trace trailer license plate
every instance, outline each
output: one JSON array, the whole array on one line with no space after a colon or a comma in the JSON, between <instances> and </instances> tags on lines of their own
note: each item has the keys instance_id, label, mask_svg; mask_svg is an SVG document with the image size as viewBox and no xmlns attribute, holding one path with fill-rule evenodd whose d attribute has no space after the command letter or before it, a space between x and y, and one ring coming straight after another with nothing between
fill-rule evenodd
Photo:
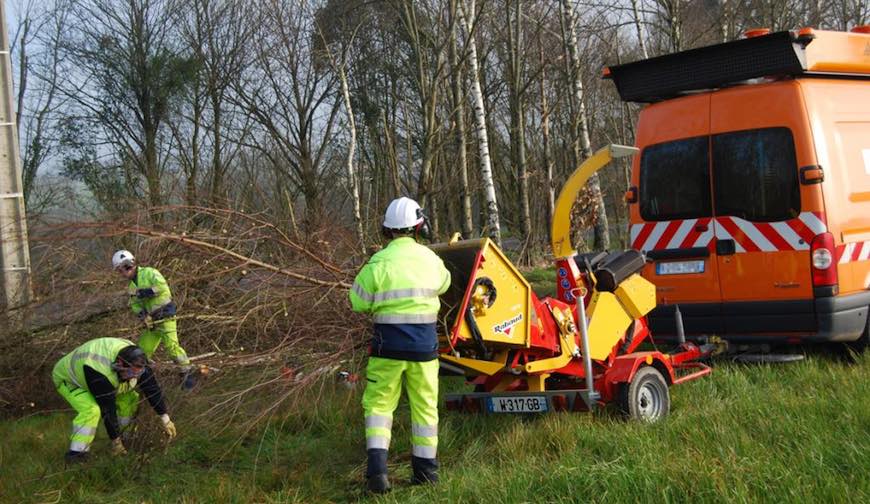
<instances>
[{"instance_id":1,"label":"trailer license plate","mask_svg":"<svg viewBox=\"0 0 870 504\"><path fill-rule=\"evenodd\" d=\"M665 262L656 263L656 274L661 275L695 274L705 272L705 264L703 260L697 260L695 261Z\"/></svg>"},{"instance_id":2,"label":"trailer license plate","mask_svg":"<svg viewBox=\"0 0 870 504\"><path fill-rule=\"evenodd\" d=\"M535 396L527 396L505 397L493 397L487 398L488 402L488 411L495 413L535 413L548 411L548 405L545 397Z\"/></svg>"}]
</instances>

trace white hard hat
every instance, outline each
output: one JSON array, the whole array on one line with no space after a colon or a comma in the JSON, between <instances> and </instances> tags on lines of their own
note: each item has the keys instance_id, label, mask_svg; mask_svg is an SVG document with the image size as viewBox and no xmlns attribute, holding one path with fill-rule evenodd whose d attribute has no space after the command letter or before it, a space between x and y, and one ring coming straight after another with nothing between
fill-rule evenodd
<instances>
[{"instance_id":1,"label":"white hard hat","mask_svg":"<svg viewBox=\"0 0 870 504\"><path fill-rule=\"evenodd\" d=\"M423 222L424 218L422 214L420 205L415 201L406 197L401 197L392 201L386 210L383 225L387 229L404 229L411 228Z\"/></svg>"},{"instance_id":2,"label":"white hard hat","mask_svg":"<svg viewBox=\"0 0 870 504\"><path fill-rule=\"evenodd\" d=\"M112 267L116 270L122 266L127 265L135 265L135 258L132 253L126 250L119 250L114 253L112 260Z\"/></svg>"}]
</instances>

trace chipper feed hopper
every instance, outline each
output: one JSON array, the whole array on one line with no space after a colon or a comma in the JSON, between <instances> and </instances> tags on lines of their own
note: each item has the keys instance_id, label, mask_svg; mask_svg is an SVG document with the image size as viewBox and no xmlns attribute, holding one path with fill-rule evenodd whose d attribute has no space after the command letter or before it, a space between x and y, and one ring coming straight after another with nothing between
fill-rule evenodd
<instances>
[{"instance_id":1,"label":"chipper feed hopper","mask_svg":"<svg viewBox=\"0 0 870 504\"><path fill-rule=\"evenodd\" d=\"M646 262L642 253L635 250L580 255L570 247L570 209L587 179L614 157L634 154L632 147L610 146L600 150L572 173L558 199L551 233L557 272L557 298L538 298L529 283L504 254L490 239L456 240L431 246L452 273L453 284L442 297L440 353L442 367L464 374L475 386L474 392L447 395L447 408L472 412L521 413L594 410L597 406L616 401L620 409L629 417L654 421L666 415L669 409L668 386L703 376L712 370L697 360L710 350L683 341L673 353L637 350L650 335L644 316L655 307L655 286L638 274Z\"/></svg>"}]
</instances>

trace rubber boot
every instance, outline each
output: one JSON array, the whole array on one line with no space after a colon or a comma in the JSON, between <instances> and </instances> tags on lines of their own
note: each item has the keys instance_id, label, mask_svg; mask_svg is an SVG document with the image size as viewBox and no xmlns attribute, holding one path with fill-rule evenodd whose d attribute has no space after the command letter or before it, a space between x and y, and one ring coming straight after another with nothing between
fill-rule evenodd
<instances>
[{"instance_id":1,"label":"rubber boot","mask_svg":"<svg viewBox=\"0 0 870 504\"><path fill-rule=\"evenodd\" d=\"M69 451L65 453L64 459L67 464L77 464L86 462L88 459L88 452L73 451Z\"/></svg>"},{"instance_id":2,"label":"rubber boot","mask_svg":"<svg viewBox=\"0 0 870 504\"><path fill-rule=\"evenodd\" d=\"M412 456L412 473L411 483L415 485L430 483L428 484L434 484L438 482L438 476L437 471L439 466L436 459L430 459Z\"/></svg>"},{"instance_id":3,"label":"rubber boot","mask_svg":"<svg viewBox=\"0 0 870 504\"><path fill-rule=\"evenodd\" d=\"M387 493L391 488L388 478L387 471L387 458L388 452L384 449L367 449L367 468L366 475L368 492L379 494Z\"/></svg>"}]
</instances>

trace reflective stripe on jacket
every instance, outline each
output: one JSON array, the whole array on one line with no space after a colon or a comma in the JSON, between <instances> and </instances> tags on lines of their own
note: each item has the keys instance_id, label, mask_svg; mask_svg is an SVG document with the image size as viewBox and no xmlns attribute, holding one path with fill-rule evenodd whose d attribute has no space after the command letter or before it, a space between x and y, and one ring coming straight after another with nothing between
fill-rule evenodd
<instances>
[{"instance_id":1,"label":"reflective stripe on jacket","mask_svg":"<svg viewBox=\"0 0 870 504\"><path fill-rule=\"evenodd\" d=\"M353 311L372 314L375 325L372 354L386 357L405 358L409 360L427 360L435 357L435 351L437 347L436 323L440 305L439 296L449 288L451 280L450 274L439 257L427 247L419 244L412 237L402 237L393 240L382 250L373 255L357 276L349 294Z\"/></svg>"},{"instance_id":2,"label":"reflective stripe on jacket","mask_svg":"<svg viewBox=\"0 0 870 504\"><path fill-rule=\"evenodd\" d=\"M143 310L152 315L159 314L161 309L172 303L172 297L170 289L167 282L161 273L155 268L139 266L137 270L136 278L129 284L128 291L130 296L129 301L130 306L134 313L138 314ZM140 291L144 291L145 297L140 297ZM155 317L158 318L168 318L166 317Z\"/></svg>"},{"instance_id":3,"label":"reflective stripe on jacket","mask_svg":"<svg viewBox=\"0 0 870 504\"><path fill-rule=\"evenodd\" d=\"M98 338L85 343L60 359L53 369L53 380L57 386L61 380L75 387L87 389L83 366L88 366L106 377L116 390L120 384L117 373L112 369L112 365L116 360L119 353L124 347L135 345L129 340L117 338Z\"/></svg>"}]
</instances>

